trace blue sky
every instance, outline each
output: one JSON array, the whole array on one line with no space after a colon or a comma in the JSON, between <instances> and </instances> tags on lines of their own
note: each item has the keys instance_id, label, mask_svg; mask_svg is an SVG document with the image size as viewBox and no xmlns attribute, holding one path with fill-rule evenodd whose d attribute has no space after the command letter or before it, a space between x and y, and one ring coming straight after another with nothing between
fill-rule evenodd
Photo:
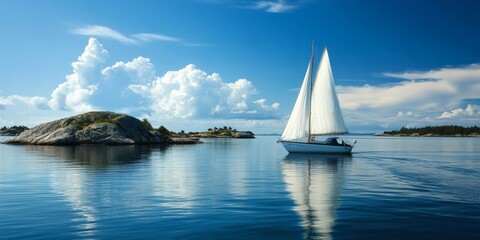
<instances>
[{"instance_id":1,"label":"blue sky","mask_svg":"<svg viewBox=\"0 0 480 240\"><path fill-rule=\"evenodd\" d=\"M376 132L408 126L455 124L467 126L479 125L480 111L480 3L476 1L459 1L425 0L421 1L343 0L264 1L206 0L138 1L43 1L5 0L0 2L0 125L26 125L32 127L40 123L91 110L107 110L127 113L140 118L146 117L156 126L163 125L172 130L200 131L213 126L229 125L238 129L250 129L257 133L281 133L292 108L309 60L312 40L316 41L318 58L324 46L328 47L338 93L347 125L351 132Z\"/></svg>"}]
</instances>

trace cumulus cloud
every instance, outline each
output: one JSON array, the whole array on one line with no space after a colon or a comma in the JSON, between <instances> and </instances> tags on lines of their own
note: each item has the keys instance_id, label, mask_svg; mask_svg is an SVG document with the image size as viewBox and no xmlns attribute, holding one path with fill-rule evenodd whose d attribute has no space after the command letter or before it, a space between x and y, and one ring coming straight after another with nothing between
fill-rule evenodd
<instances>
[{"instance_id":1,"label":"cumulus cloud","mask_svg":"<svg viewBox=\"0 0 480 240\"><path fill-rule=\"evenodd\" d=\"M83 52L76 61L72 63L73 73L67 76L64 82L59 84L53 91L50 99L42 97L26 97L17 95L5 97L0 97L0 109L4 109L9 105L14 105L15 101L19 101L41 109L65 110L67 111L82 112L94 110L107 110L124 112L136 115L147 116L165 119L204 119L208 118L225 119L278 119L281 115L279 103L269 103L265 98L255 98L259 93L251 81L244 79L239 79L233 82L225 82L218 73L208 74L191 63L180 70L168 71L162 77L157 76L155 67L148 58L138 57L128 62L119 61L110 66L105 66L109 54L95 38L90 38Z\"/></svg>"},{"instance_id":2,"label":"cumulus cloud","mask_svg":"<svg viewBox=\"0 0 480 240\"><path fill-rule=\"evenodd\" d=\"M149 102L144 100L142 96L134 92L130 89L130 85L136 84L147 85L155 79L155 66L151 64L150 59L142 57L138 57L129 62L120 61L109 67L104 68L101 72L102 76L102 80L99 84L98 92L92 97L91 102L94 106L100 106L107 107L111 110L125 112L132 114L147 114L149 107Z\"/></svg>"},{"instance_id":3,"label":"cumulus cloud","mask_svg":"<svg viewBox=\"0 0 480 240\"><path fill-rule=\"evenodd\" d=\"M460 108L454 109L448 112L443 112L441 116L437 118L442 119L461 118L477 118L478 121L480 118L480 106L476 105L468 104L466 108L464 109Z\"/></svg>"},{"instance_id":4,"label":"cumulus cloud","mask_svg":"<svg viewBox=\"0 0 480 240\"><path fill-rule=\"evenodd\" d=\"M49 105L52 109L59 110L71 110L80 112L92 110L93 106L88 103L88 99L97 91L98 87L97 83L100 76L100 72L101 64L103 64L108 56L108 52L103 47L95 38L90 38L86 47L83 53L76 61L72 63L73 73L67 76L66 77L66 81L61 84L52 92L50 102L49 100Z\"/></svg>"},{"instance_id":5,"label":"cumulus cloud","mask_svg":"<svg viewBox=\"0 0 480 240\"><path fill-rule=\"evenodd\" d=\"M218 73L208 74L191 63L185 67L176 71L169 71L161 77L158 77L149 83L139 84L131 84L129 87L133 92L142 96L150 102L150 108L152 115L170 118L178 118L182 119L191 118L246 118L253 119L278 118L280 114L278 102L268 106L265 99L255 99L252 97L258 93L252 82L245 79L240 79L232 83L228 83L224 82Z\"/></svg>"},{"instance_id":6,"label":"cumulus cloud","mask_svg":"<svg viewBox=\"0 0 480 240\"><path fill-rule=\"evenodd\" d=\"M108 80L122 77L123 76L128 78L127 80L131 81L134 83L147 83L154 79L155 75L155 66L150 63L150 59L143 57L137 57L131 61L126 63L122 61L116 62L113 66L105 68L101 72Z\"/></svg>"},{"instance_id":7,"label":"cumulus cloud","mask_svg":"<svg viewBox=\"0 0 480 240\"><path fill-rule=\"evenodd\" d=\"M289 4L286 1L282 0L279 0L275 1L259 1L255 3L254 2L253 8L256 9L263 10L267 12L274 13L281 13L289 11L297 7L297 5Z\"/></svg>"},{"instance_id":8,"label":"cumulus cloud","mask_svg":"<svg viewBox=\"0 0 480 240\"><path fill-rule=\"evenodd\" d=\"M111 28L105 26L95 25L87 25L89 26L78 27L71 30L71 33L79 35L83 35L92 37L96 37L105 38L113 40L127 44L139 44L140 42L163 41L181 43L188 44L182 40L178 38L173 37L159 34L149 33L142 33L134 34L130 36L127 36Z\"/></svg>"},{"instance_id":9,"label":"cumulus cloud","mask_svg":"<svg viewBox=\"0 0 480 240\"><path fill-rule=\"evenodd\" d=\"M82 112L94 110L105 110L123 112L139 117L148 117L153 123L168 124L175 128L185 128L186 124L192 127L211 127L212 122L218 125L225 125L225 119L229 119L229 124L236 128L267 125L274 126L273 122L278 122L282 115L279 103L269 103L266 99L259 97L259 93L252 82L246 79L241 79L231 82L225 82L218 73L207 73L193 64L189 64L181 69L166 72L163 76L158 76L154 66L149 59L141 56L127 62L119 61L110 66L106 65L109 54L96 38L90 38L82 54L71 65L74 72L66 76L65 81L59 84L51 93L51 98L39 97L29 97L17 95L0 97L0 110L4 111L9 106L14 106L18 103L26 104L41 109L62 110L51 114L65 116L64 111Z\"/></svg>"}]
</instances>

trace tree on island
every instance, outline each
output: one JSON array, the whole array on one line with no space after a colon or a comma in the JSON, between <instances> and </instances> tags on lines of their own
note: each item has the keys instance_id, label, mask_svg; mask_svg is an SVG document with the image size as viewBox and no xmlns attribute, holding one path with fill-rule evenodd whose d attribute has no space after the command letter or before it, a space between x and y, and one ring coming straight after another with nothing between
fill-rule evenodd
<instances>
[{"instance_id":1,"label":"tree on island","mask_svg":"<svg viewBox=\"0 0 480 240\"><path fill-rule=\"evenodd\" d=\"M5 135L14 136L19 134L24 131L29 129L28 127L24 126L15 126L17 125L10 127L9 128L5 126L1 128L0 129L0 135Z\"/></svg>"},{"instance_id":2,"label":"tree on island","mask_svg":"<svg viewBox=\"0 0 480 240\"><path fill-rule=\"evenodd\" d=\"M170 131L162 125L163 126L161 126L157 129L155 130L162 134L167 136L171 135L171 131Z\"/></svg>"},{"instance_id":3,"label":"tree on island","mask_svg":"<svg viewBox=\"0 0 480 240\"><path fill-rule=\"evenodd\" d=\"M417 135L422 136L427 135L450 136L460 135L461 136L476 135L480 135L480 128L476 126L470 127L465 127L454 125L446 125L442 126L430 126L418 128L414 127L415 128L409 128L403 127L399 130L387 131L384 132L385 135Z\"/></svg>"},{"instance_id":4,"label":"tree on island","mask_svg":"<svg viewBox=\"0 0 480 240\"><path fill-rule=\"evenodd\" d=\"M149 131L153 131L154 129L150 122L145 118L142 119L142 123Z\"/></svg>"},{"instance_id":5,"label":"tree on island","mask_svg":"<svg viewBox=\"0 0 480 240\"><path fill-rule=\"evenodd\" d=\"M250 131L238 131L230 126L216 127L212 128L208 128L206 132L191 131L187 133L184 129L178 132L171 131L162 125L155 129L149 121L145 117L140 122L150 131L154 131L161 134L165 136L174 137L193 137L197 138L202 137L232 137L253 138L254 134Z\"/></svg>"}]
</instances>

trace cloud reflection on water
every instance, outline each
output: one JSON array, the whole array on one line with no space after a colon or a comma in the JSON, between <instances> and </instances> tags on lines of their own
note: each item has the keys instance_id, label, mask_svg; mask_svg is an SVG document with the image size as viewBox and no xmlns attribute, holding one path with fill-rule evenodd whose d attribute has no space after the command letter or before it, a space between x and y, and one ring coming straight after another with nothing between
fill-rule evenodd
<instances>
[{"instance_id":1,"label":"cloud reflection on water","mask_svg":"<svg viewBox=\"0 0 480 240\"><path fill-rule=\"evenodd\" d=\"M99 203L102 203L102 207L111 208L130 206L143 203L134 203L135 191L145 191L145 188L133 189L127 187L119 186L116 188L111 188L108 174L109 168L114 167L113 171L119 171L120 165L137 163L144 159L148 159L154 150L163 150L165 147L135 145L121 146L90 145L68 146L55 146L29 145L25 148L34 153L50 159L49 163L54 163L49 173L50 177L50 183L53 193L64 197L68 204L77 216L71 219L73 225L77 230L78 235L82 237L91 237L96 235L99 223L102 219L99 216L100 209L98 209ZM99 170L106 172L101 175L97 175L97 177L104 178L104 181L97 182L96 175L91 173ZM135 175L139 171L130 169L129 175ZM98 185L95 188L92 183Z\"/></svg>"}]
</instances>

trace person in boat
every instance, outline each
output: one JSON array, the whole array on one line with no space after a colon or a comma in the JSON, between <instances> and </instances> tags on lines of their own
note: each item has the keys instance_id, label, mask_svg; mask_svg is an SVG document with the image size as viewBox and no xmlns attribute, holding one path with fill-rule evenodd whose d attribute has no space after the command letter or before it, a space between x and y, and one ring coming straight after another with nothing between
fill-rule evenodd
<instances>
[{"instance_id":1,"label":"person in boat","mask_svg":"<svg viewBox=\"0 0 480 240\"><path fill-rule=\"evenodd\" d=\"M327 142L325 143L329 145L344 146L345 144L345 142L341 139L338 138L338 137L335 137L331 138L327 138L325 142Z\"/></svg>"}]
</instances>

